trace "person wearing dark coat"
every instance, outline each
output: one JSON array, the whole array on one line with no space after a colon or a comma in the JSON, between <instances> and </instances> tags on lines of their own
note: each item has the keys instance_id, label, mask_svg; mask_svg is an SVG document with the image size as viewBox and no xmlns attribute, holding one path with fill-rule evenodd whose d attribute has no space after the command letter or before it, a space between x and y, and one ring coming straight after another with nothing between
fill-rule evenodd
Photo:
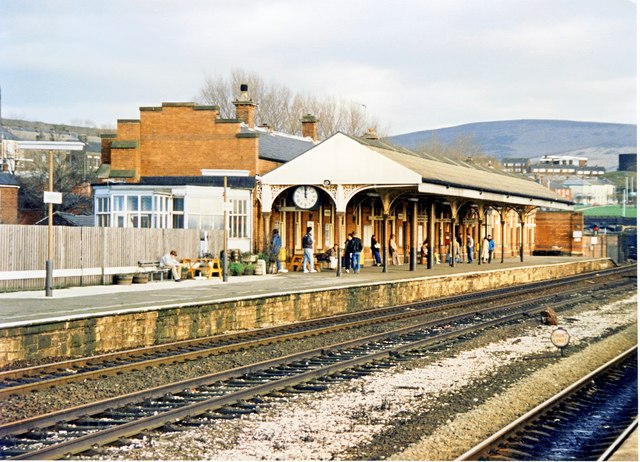
<instances>
[{"instance_id":1,"label":"person wearing dark coat","mask_svg":"<svg viewBox=\"0 0 640 462\"><path fill-rule=\"evenodd\" d=\"M371 249L374 260L374 262L373 266L379 266L382 264L380 252L380 245L375 237L375 235L371 235Z\"/></svg>"}]
</instances>

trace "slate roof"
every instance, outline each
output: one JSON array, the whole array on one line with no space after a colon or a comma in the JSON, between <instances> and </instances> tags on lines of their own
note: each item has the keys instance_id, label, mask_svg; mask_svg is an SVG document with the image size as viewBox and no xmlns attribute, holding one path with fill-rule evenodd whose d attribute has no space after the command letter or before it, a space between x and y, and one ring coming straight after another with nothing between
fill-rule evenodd
<instances>
[{"instance_id":1,"label":"slate roof","mask_svg":"<svg viewBox=\"0 0 640 462\"><path fill-rule=\"evenodd\" d=\"M87 227L94 227L94 215L78 215L66 212L57 211L53 213L53 224L56 225L68 226ZM48 224L48 217L45 217L34 224L39 225L44 225Z\"/></svg>"},{"instance_id":2,"label":"slate roof","mask_svg":"<svg viewBox=\"0 0 640 462\"><path fill-rule=\"evenodd\" d=\"M140 179L139 185L166 186L180 186L184 185L201 186L205 186L224 187L224 176L164 176L142 177ZM229 188L240 189L251 189L255 187L256 182L255 177L247 176L227 176L227 184ZM127 185L135 185L128 182Z\"/></svg>"},{"instance_id":3,"label":"slate roof","mask_svg":"<svg viewBox=\"0 0 640 462\"><path fill-rule=\"evenodd\" d=\"M277 132L272 132L267 128L260 127L250 128L243 124L241 127L241 133L257 133L259 136L259 159L281 162L287 162L297 157L309 149L315 146L315 142L309 138L304 138Z\"/></svg>"},{"instance_id":4,"label":"slate roof","mask_svg":"<svg viewBox=\"0 0 640 462\"><path fill-rule=\"evenodd\" d=\"M19 182L15 179L14 175L12 175L6 172L0 172L0 185L5 186L19 186Z\"/></svg>"},{"instance_id":5,"label":"slate roof","mask_svg":"<svg viewBox=\"0 0 640 462\"><path fill-rule=\"evenodd\" d=\"M377 152L421 175L424 183L429 183L516 196L554 201L573 205L573 202L562 197L536 182L518 176L492 171L438 161L425 158L414 152L403 148L399 148L379 140L372 140L356 137L350 137L362 144L368 146Z\"/></svg>"}]
</instances>

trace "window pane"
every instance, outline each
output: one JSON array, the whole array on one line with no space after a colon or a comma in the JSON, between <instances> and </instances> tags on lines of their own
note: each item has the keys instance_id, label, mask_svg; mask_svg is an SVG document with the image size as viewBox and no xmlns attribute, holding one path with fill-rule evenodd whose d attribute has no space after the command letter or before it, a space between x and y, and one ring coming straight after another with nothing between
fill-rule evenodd
<instances>
[{"instance_id":1,"label":"window pane","mask_svg":"<svg viewBox=\"0 0 640 462\"><path fill-rule=\"evenodd\" d=\"M153 197L151 196L143 196L141 197L142 203L142 211L152 211L153 209Z\"/></svg>"},{"instance_id":2,"label":"window pane","mask_svg":"<svg viewBox=\"0 0 640 462\"><path fill-rule=\"evenodd\" d=\"M198 215L190 215L188 221L188 228L191 229L196 229L200 228L200 216Z\"/></svg>"},{"instance_id":3,"label":"window pane","mask_svg":"<svg viewBox=\"0 0 640 462\"><path fill-rule=\"evenodd\" d=\"M114 211L123 211L124 209L124 196L113 196L113 203Z\"/></svg>"},{"instance_id":4,"label":"window pane","mask_svg":"<svg viewBox=\"0 0 640 462\"><path fill-rule=\"evenodd\" d=\"M184 211L184 198L174 198L173 201L173 210L176 211Z\"/></svg>"},{"instance_id":5,"label":"window pane","mask_svg":"<svg viewBox=\"0 0 640 462\"><path fill-rule=\"evenodd\" d=\"M173 216L173 220L172 227L175 229L183 229L184 227L184 216L182 215L175 215Z\"/></svg>"},{"instance_id":6,"label":"window pane","mask_svg":"<svg viewBox=\"0 0 640 462\"><path fill-rule=\"evenodd\" d=\"M139 197L137 196L127 196L127 210L130 211L138 211L139 209Z\"/></svg>"}]
</instances>

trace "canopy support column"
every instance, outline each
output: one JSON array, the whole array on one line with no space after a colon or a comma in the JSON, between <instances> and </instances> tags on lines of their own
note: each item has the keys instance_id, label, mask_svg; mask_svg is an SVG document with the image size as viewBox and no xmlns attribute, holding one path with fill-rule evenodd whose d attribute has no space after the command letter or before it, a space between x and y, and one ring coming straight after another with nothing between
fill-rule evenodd
<instances>
[{"instance_id":1,"label":"canopy support column","mask_svg":"<svg viewBox=\"0 0 640 462\"><path fill-rule=\"evenodd\" d=\"M417 250L420 243L417 242L418 230L418 199L409 199L413 204L412 216L411 225L411 236L410 259L410 271L416 271L417 265Z\"/></svg>"},{"instance_id":2,"label":"canopy support column","mask_svg":"<svg viewBox=\"0 0 640 462\"><path fill-rule=\"evenodd\" d=\"M506 232L506 215L507 211L505 207L502 207L500 211L501 234L501 263L504 263L505 248Z\"/></svg>"},{"instance_id":3,"label":"canopy support column","mask_svg":"<svg viewBox=\"0 0 640 462\"><path fill-rule=\"evenodd\" d=\"M337 256L338 262L336 272L336 276L340 277L342 273L341 271L342 263L342 253L344 242L346 241L345 218L345 211L337 211L336 216L338 224L338 249Z\"/></svg>"},{"instance_id":4,"label":"canopy support column","mask_svg":"<svg viewBox=\"0 0 640 462\"><path fill-rule=\"evenodd\" d=\"M456 238L456 232L455 228L457 219L458 211L458 202L454 200L450 200L451 216L451 238L449 247L450 259L450 266L453 267L455 266L456 250L456 245L453 243ZM464 246L464 243L460 244Z\"/></svg>"},{"instance_id":5,"label":"canopy support column","mask_svg":"<svg viewBox=\"0 0 640 462\"><path fill-rule=\"evenodd\" d=\"M435 202L432 201L430 205L430 211L428 223L428 245L427 268L432 270L434 261L435 237Z\"/></svg>"},{"instance_id":6,"label":"canopy support column","mask_svg":"<svg viewBox=\"0 0 640 462\"><path fill-rule=\"evenodd\" d=\"M271 229L270 231L271 223L271 212L262 212L264 229L263 240L263 244L262 248L265 253L268 253L270 244Z\"/></svg>"},{"instance_id":7,"label":"canopy support column","mask_svg":"<svg viewBox=\"0 0 640 462\"><path fill-rule=\"evenodd\" d=\"M478 222L477 237L476 246L478 249L477 260L478 258L478 265L482 265L482 251L483 237L482 235L485 210L483 204L479 204L477 212L478 216Z\"/></svg>"}]
</instances>

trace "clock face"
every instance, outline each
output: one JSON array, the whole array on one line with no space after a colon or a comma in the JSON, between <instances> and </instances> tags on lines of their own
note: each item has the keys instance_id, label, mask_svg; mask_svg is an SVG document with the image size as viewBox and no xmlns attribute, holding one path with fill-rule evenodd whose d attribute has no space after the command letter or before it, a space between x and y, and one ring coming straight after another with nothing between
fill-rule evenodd
<instances>
[{"instance_id":1,"label":"clock face","mask_svg":"<svg viewBox=\"0 0 640 462\"><path fill-rule=\"evenodd\" d=\"M293 194L293 200L296 206L303 209L309 209L313 207L317 204L319 198L318 195L318 191L313 186L300 186L296 188Z\"/></svg>"}]
</instances>

